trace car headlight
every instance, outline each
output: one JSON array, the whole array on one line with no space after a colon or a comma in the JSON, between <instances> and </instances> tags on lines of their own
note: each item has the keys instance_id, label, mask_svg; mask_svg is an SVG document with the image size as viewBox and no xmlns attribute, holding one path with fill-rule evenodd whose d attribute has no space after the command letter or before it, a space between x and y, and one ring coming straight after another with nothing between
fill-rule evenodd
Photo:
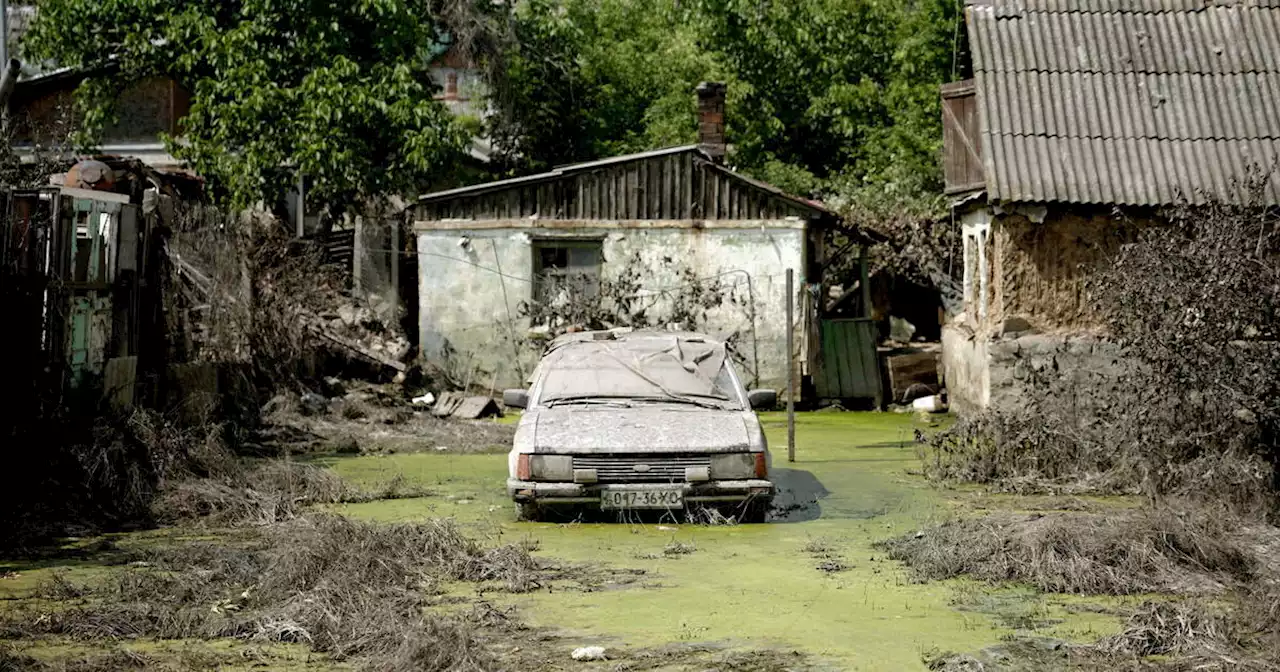
<instances>
[{"instance_id":1,"label":"car headlight","mask_svg":"<svg viewBox=\"0 0 1280 672\"><path fill-rule=\"evenodd\" d=\"M531 480L540 481L572 482L574 478L572 457L563 455L536 455L530 455L530 470Z\"/></svg>"},{"instance_id":2,"label":"car headlight","mask_svg":"<svg viewBox=\"0 0 1280 672\"><path fill-rule=\"evenodd\" d=\"M710 469L711 478L720 480L729 479L739 480L753 478L756 474L756 461L753 453L726 453L711 456Z\"/></svg>"}]
</instances>

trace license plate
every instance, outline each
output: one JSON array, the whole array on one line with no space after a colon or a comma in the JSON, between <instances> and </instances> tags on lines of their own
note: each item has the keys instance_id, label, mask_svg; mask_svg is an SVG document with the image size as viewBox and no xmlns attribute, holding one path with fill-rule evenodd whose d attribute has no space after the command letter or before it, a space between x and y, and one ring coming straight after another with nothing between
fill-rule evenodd
<instances>
[{"instance_id":1,"label":"license plate","mask_svg":"<svg viewBox=\"0 0 1280 672\"><path fill-rule=\"evenodd\" d=\"M606 489L601 492L601 509L670 509L683 507L683 491L679 488L648 488L644 489Z\"/></svg>"}]
</instances>

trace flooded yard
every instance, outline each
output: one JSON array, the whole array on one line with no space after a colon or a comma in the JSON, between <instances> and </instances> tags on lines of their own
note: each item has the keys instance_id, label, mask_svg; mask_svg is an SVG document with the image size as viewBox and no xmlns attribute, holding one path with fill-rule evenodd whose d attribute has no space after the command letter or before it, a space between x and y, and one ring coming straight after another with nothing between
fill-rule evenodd
<instances>
[{"instance_id":1,"label":"flooded yard","mask_svg":"<svg viewBox=\"0 0 1280 672\"><path fill-rule=\"evenodd\" d=\"M503 487L507 469L504 454L461 454L435 450L387 455L323 458L343 478L371 484L398 475L433 492L431 497L339 506L344 515L388 521L452 516L491 542L530 542L539 557L600 565L633 578L598 590L544 590L522 595L484 595L492 603L514 607L524 623L556 632L566 645L627 649L687 643L800 651L814 664L829 669L923 669L925 657L944 651L976 651L1019 633L1088 641L1117 630L1119 619L1077 598L1041 595L1029 590L996 589L966 581L912 583L899 565L873 546L876 541L912 532L953 516L979 494L938 492L916 474L919 463L913 436L925 424L909 415L864 413L800 414L797 427L797 462L785 462L785 415L763 415L774 453L774 475L783 490L778 514L766 525L709 526L663 521L608 523L517 523Z\"/></svg>"},{"instance_id":2,"label":"flooded yard","mask_svg":"<svg viewBox=\"0 0 1280 672\"><path fill-rule=\"evenodd\" d=\"M798 415L796 463L785 462L785 415L762 415L775 455L773 474L782 491L770 521L761 525L700 525L668 518L599 523L520 523L505 493L506 455L498 446L457 448L447 445L377 445L378 437L364 437L364 455L316 454L294 459L330 469L355 488L381 489L390 481L407 497L317 507L357 522L422 524L444 519L483 548L529 550L540 566L527 586L516 591L484 578L433 581L421 601L424 615L466 623L503 669L756 670L922 670L942 654L978 652L1019 642L1093 641L1117 631L1131 598L1073 597L957 579L917 583L875 543L894 537L927 535L931 525L984 510L1051 509L1056 505L1032 498L933 488L920 475L915 433L932 429L929 420L907 415L876 413L818 413ZM81 612L59 627L11 625L0 646L0 662L49 660L65 666L13 669L64 669L68 658L94 657L78 669L365 669L329 655L306 638L236 634L221 619L203 636L152 635L131 626L156 622L148 602L135 599L125 612L109 600L139 585L129 572L162 571L165 554L181 557L194 545L219 564L275 552L263 544L290 522L227 528L202 524L70 540L44 557L0 562L0 610L56 621L63 609ZM228 586L196 600L182 614L226 608L229 619L251 592ZM324 561L340 568L365 550L337 547ZM607 661L578 662L570 654L582 647L603 647ZM85 593L85 585L116 585L105 593ZM353 567L384 563L372 556ZM113 623L123 612L134 619Z\"/></svg>"}]
</instances>

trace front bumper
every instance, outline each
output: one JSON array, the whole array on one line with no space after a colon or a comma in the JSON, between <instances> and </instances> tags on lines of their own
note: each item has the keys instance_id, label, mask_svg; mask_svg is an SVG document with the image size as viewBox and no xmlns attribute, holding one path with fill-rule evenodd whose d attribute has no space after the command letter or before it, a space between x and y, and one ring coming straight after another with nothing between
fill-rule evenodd
<instances>
[{"instance_id":1,"label":"front bumper","mask_svg":"<svg viewBox=\"0 0 1280 672\"><path fill-rule=\"evenodd\" d=\"M717 480L693 483L668 484L662 483L582 484L567 482L534 482L509 479L507 483L508 494L515 502L535 502L548 505L563 504L600 504L601 490L642 490L658 486L665 487L680 485L685 503L743 502L749 500L771 501L777 489L771 481L760 479L736 480Z\"/></svg>"}]
</instances>

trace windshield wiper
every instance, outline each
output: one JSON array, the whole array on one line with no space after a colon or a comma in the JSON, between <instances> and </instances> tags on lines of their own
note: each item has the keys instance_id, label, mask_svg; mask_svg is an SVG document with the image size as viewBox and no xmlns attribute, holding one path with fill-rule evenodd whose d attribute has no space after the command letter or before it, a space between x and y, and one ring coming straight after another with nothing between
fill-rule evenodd
<instances>
[{"instance_id":1,"label":"windshield wiper","mask_svg":"<svg viewBox=\"0 0 1280 672\"><path fill-rule=\"evenodd\" d=\"M729 410L726 406L727 402L717 403L702 400L694 397L671 395L665 395L661 396L653 396L633 397L633 401L648 402L662 402L692 405L700 407L721 410Z\"/></svg>"},{"instance_id":2,"label":"windshield wiper","mask_svg":"<svg viewBox=\"0 0 1280 672\"><path fill-rule=\"evenodd\" d=\"M542 404L548 407L564 405L614 405L627 406L626 400L621 398L593 397L566 397L549 400Z\"/></svg>"}]
</instances>

